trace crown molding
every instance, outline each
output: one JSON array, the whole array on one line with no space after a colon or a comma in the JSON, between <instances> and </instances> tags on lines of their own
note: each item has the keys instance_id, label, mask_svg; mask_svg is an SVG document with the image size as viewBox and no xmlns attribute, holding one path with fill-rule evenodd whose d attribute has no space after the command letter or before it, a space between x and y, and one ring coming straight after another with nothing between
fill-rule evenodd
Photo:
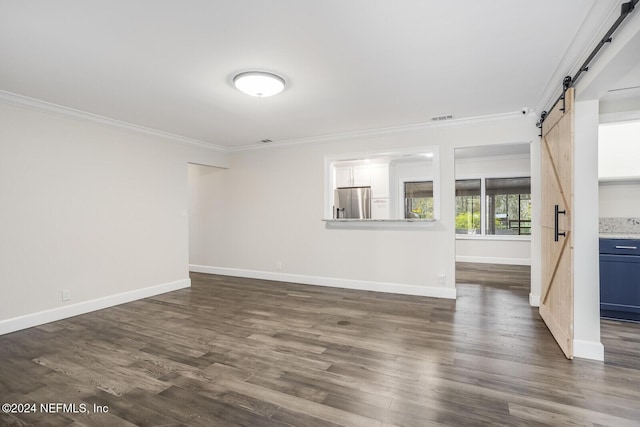
<instances>
[{"instance_id":1,"label":"crown molding","mask_svg":"<svg viewBox=\"0 0 640 427\"><path fill-rule=\"evenodd\" d=\"M6 91L0 90L0 102L10 105L36 111L50 113L80 119L124 129L166 139L183 144L193 145L215 151L228 152L229 148L200 140L186 137L159 130L138 125L104 116L75 109Z\"/></svg>"},{"instance_id":2,"label":"crown molding","mask_svg":"<svg viewBox=\"0 0 640 427\"><path fill-rule=\"evenodd\" d=\"M94 122L125 129L174 141L179 143L193 145L211 150L227 153L280 147L314 143L321 143L354 138L380 136L419 131L427 129L449 127L457 127L508 120L536 117L535 111L525 115L520 111L491 115L454 119L444 121L428 122L397 126L307 137L278 141L266 144L254 144L237 147L227 147L162 131L99 115L48 102L6 91L0 90L0 102L11 105L36 111L45 112Z\"/></svg>"},{"instance_id":3,"label":"crown molding","mask_svg":"<svg viewBox=\"0 0 640 427\"><path fill-rule=\"evenodd\" d=\"M439 121L419 123L399 126L354 131L341 133L299 138L277 141L265 144L253 144L230 148L228 150L233 152L264 149L313 143L323 143L354 138L371 137L398 134L408 132L412 132L435 128L467 126L473 124L489 123L506 120L520 119L530 117L536 117L535 113L532 112L524 116L520 110L518 111L492 115L480 116Z\"/></svg>"}]
</instances>

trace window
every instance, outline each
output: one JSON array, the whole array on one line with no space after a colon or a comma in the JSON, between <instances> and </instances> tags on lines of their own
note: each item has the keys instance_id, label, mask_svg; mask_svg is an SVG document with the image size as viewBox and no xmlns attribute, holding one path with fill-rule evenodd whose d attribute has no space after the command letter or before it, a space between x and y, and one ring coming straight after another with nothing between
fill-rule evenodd
<instances>
[{"instance_id":1,"label":"window","mask_svg":"<svg viewBox=\"0 0 640 427\"><path fill-rule=\"evenodd\" d=\"M455 224L457 234L481 234L481 179L471 179L469 180L456 180L456 215Z\"/></svg>"},{"instance_id":2,"label":"window","mask_svg":"<svg viewBox=\"0 0 640 427\"><path fill-rule=\"evenodd\" d=\"M404 182L404 201L405 219L434 219L433 198L433 181L422 181L408 182Z\"/></svg>"},{"instance_id":3,"label":"window","mask_svg":"<svg viewBox=\"0 0 640 427\"><path fill-rule=\"evenodd\" d=\"M531 177L510 177L508 178L489 178L456 180L456 215L455 220L456 234L501 235L531 235Z\"/></svg>"},{"instance_id":4,"label":"window","mask_svg":"<svg viewBox=\"0 0 640 427\"><path fill-rule=\"evenodd\" d=\"M328 228L359 226L377 228L405 224L410 228L431 226L433 222L440 219L439 196L440 191L438 146L424 146L404 150L346 154L325 157L324 202L324 218ZM370 204L370 216L355 218L343 218L360 220L362 224L355 221L344 221L342 217L342 208L338 193L347 193L335 191L347 187L370 187L370 195L365 204Z\"/></svg>"},{"instance_id":5,"label":"window","mask_svg":"<svg viewBox=\"0 0 640 427\"><path fill-rule=\"evenodd\" d=\"M531 235L531 197L530 193L531 181L529 177L522 177L520 178L488 178L485 180L486 208L486 234L495 235Z\"/></svg>"}]
</instances>

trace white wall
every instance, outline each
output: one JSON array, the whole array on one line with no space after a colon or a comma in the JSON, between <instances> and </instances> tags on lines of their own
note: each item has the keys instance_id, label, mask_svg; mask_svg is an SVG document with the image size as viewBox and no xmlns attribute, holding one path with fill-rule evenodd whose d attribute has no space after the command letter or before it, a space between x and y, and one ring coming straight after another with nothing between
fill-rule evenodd
<instances>
[{"instance_id":1,"label":"white wall","mask_svg":"<svg viewBox=\"0 0 640 427\"><path fill-rule=\"evenodd\" d=\"M640 180L625 182L601 182L599 186L599 217L640 217Z\"/></svg>"},{"instance_id":2,"label":"white wall","mask_svg":"<svg viewBox=\"0 0 640 427\"><path fill-rule=\"evenodd\" d=\"M519 236L508 236L456 235L456 260L467 262L525 265L531 265L531 242L529 237ZM457 179L469 179L499 177L518 177L531 176L531 156L521 155L516 156L486 157L467 159L456 159L455 165L456 169L455 175Z\"/></svg>"},{"instance_id":3,"label":"white wall","mask_svg":"<svg viewBox=\"0 0 640 427\"><path fill-rule=\"evenodd\" d=\"M527 238L503 240L499 239L456 237L456 261L465 262L517 265L531 265L531 240Z\"/></svg>"},{"instance_id":4,"label":"white wall","mask_svg":"<svg viewBox=\"0 0 640 427\"><path fill-rule=\"evenodd\" d=\"M454 147L459 146L483 145L532 141L536 134L533 118L514 117L500 120L432 126L384 134L361 135L306 144L264 146L261 150L233 152L227 179L232 197L228 236L219 244L227 249L226 256L216 259L213 247L206 265L193 265L192 270L252 277L260 277L309 283L451 297L455 295L454 164ZM329 229L323 221L324 173L324 157L357 152L388 150L439 145L441 177L441 221L431 228L389 229ZM446 275L446 284L439 283L440 275ZM213 174L221 179L224 175Z\"/></svg>"},{"instance_id":5,"label":"white wall","mask_svg":"<svg viewBox=\"0 0 640 427\"><path fill-rule=\"evenodd\" d=\"M188 285L187 162L224 165L227 159L220 153L131 130L49 112L38 111L0 103L0 289L0 333L23 328L136 298ZM61 301L62 289L70 290L71 301Z\"/></svg>"},{"instance_id":6,"label":"white wall","mask_svg":"<svg viewBox=\"0 0 640 427\"><path fill-rule=\"evenodd\" d=\"M221 261L225 262L228 251L221 243L231 239L228 225L230 220L231 198L228 181L229 174L228 169L192 164L188 164L189 184L189 264L206 265Z\"/></svg>"},{"instance_id":7,"label":"white wall","mask_svg":"<svg viewBox=\"0 0 640 427\"><path fill-rule=\"evenodd\" d=\"M640 179L640 167L639 163L640 155L640 144L638 141L638 135L640 135L640 121L632 121L617 123L601 124L599 128L598 159L598 176L602 179L614 179L627 178L631 177L636 179Z\"/></svg>"},{"instance_id":8,"label":"white wall","mask_svg":"<svg viewBox=\"0 0 640 427\"><path fill-rule=\"evenodd\" d=\"M541 273L542 257L542 252L541 225L540 221L542 209L541 204L541 199L542 195L541 188L541 141L539 137L530 145L531 165L531 176L532 220L532 226L530 242L531 260L531 287L529 297L529 302L531 306L539 307L540 299L542 283Z\"/></svg>"},{"instance_id":9,"label":"white wall","mask_svg":"<svg viewBox=\"0 0 640 427\"><path fill-rule=\"evenodd\" d=\"M574 145L573 216L572 221L573 237L574 307L574 356L600 360L604 360L604 348L600 342L600 325L599 264L598 213L594 208L598 203L598 178L596 173L598 163L598 119L599 111L598 100L575 102Z\"/></svg>"},{"instance_id":10,"label":"white wall","mask_svg":"<svg viewBox=\"0 0 640 427\"><path fill-rule=\"evenodd\" d=\"M637 138L640 133L640 121L632 121L603 124L599 126L598 151L598 175L601 180L599 187L599 217L635 217L640 216L640 165L638 161L640 157L640 145Z\"/></svg>"},{"instance_id":11,"label":"white wall","mask_svg":"<svg viewBox=\"0 0 640 427\"><path fill-rule=\"evenodd\" d=\"M517 177L530 176L531 172L530 155L509 155L511 156L490 157L486 157L467 159L457 159L455 164L456 170L456 179L461 179L485 177L509 177L507 176Z\"/></svg>"}]
</instances>

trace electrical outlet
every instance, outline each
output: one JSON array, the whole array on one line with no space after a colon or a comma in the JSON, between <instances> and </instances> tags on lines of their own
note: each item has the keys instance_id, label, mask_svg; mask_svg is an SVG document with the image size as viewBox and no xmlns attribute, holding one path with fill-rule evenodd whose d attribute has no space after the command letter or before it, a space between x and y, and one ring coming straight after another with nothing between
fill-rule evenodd
<instances>
[{"instance_id":1,"label":"electrical outlet","mask_svg":"<svg viewBox=\"0 0 640 427\"><path fill-rule=\"evenodd\" d=\"M282 263L281 261L277 261L276 264L276 269L277 271L281 271L282 269Z\"/></svg>"},{"instance_id":2,"label":"electrical outlet","mask_svg":"<svg viewBox=\"0 0 640 427\"><path fill-rule=\"evenodd\" d=\"M62 301L69 301L71 299L70 294L70 290L66 289L68 290L62 290Z\"/></svg>"}]
</instances>

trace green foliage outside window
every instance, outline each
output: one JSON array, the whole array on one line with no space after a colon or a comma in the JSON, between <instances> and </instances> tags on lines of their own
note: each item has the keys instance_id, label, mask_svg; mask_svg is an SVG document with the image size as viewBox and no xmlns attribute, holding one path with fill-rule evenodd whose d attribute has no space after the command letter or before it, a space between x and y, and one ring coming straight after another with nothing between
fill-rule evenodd
<instances>
[{"instance_id":1,"label":"green foliage outside window","mask_svg":"<svg viewBox=\"0 0 640 427\"><path fill-rule=\"evenodd\" d=\"M480 203L480 186L478 180L477 187L477 194L468 196L469 190L466 195L456 195L456 211L455 226L457 234L481 234L481 216L480 212L481 208Z\"/></svg>"},{"instance_id":2,"label":"green foliage outside window","mask_svg":"<svg viewBox=\"0 0 640 427\"><path fill-rule=\"evenodd\" d=\"M476 233L480 233L480 212L462 212L457 215L455 219L455 228L458 233L463 232L470 230L477 230Z\"/></svg>"},{"instance_id":3,"label":"green foliage outside window","mask_svg":"<svg viewBox=\"0 0 640 427\"><path fill-rule=\"evenodd\" d=\"M410 212L414 214L414 217L422 219L434 219L433 208L433 198L412 198L408 200L409 208Z\"/></svg>"},{"instance_id":4,"label":"green foliage outside window","mask_svg":"<svg viewBox=\"0 0 640 427\"><path fill-rule=\"evenodd\" d=\"M494 218L495 230L495 234L531 234L531 201L530 194L502 194L500 195L495 195L492 202L495 203L495 214Z\"/></svg>"},{"instance_id":5,"label":"green foliage outside window","mask_svg":"<svg viewBox=\"0 0 640 427\"><path fill-rule=\"evenodd\" d=\"M434 219L433 204L433 181L408 181L404 183L405 209L405 218L426 219Z\"/></svg>"},{"instance_id":6,"label":"green foliage outside window","mask_svg":"<svg viewBox=\"0 0 640 427\"><path fill-rule=\"evenodd\" d=\"M486 221L484 234L515 235L531 235L531 210L530 177L515 177L513 178L484 178L485 185L481 186L481 179L474 179L456 180L456 214L455 221L457 234L482 234L482 221ZM481 196L485 197L485 205L484 212L481 212Z\"/></svg>"}]
</instances>

